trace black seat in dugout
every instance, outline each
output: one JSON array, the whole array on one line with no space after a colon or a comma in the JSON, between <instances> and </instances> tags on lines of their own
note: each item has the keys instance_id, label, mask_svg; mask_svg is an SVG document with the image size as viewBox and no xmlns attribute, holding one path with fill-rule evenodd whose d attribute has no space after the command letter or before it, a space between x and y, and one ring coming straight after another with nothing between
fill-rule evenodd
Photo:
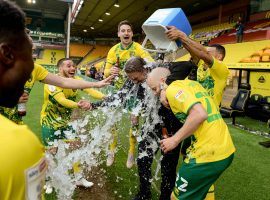
<instances>
[{"instance_id":1,"label":"black seat in dugout","mask_svg":"<svg viewBox=\"0 0 270 200\"><path fill-rule=\"evenodd\" d=\"M270 96L266 96L264 97L261 95L257 94L253 94L250 98L246 112L247 115L252 118L262 121L267 122L270 118Z\"/></svg>"},{"instance_id":2,"label":"black seat in dugout","mask_svg":"<svg viewBox=\"0 0 270 200\"><path fill-rule=\"evenodd\" d=\"M266 121L270 119L270 96L267 96L263 97L261 103L262 101L262 121Z\"/></svg>"},{"instance_id":3,"label":"black seat in dugout","mask_svg":"<svg viewBox=\"0 0 270 200\"><path fill-rule=\"evenodd\" d=\"M221 107L220 112L223 118L227 118L230 117L232 118L232 122L235 126L235 120L236 116L243 116L245 115L245 111L247 107L248 102L250 95L250 91L251 87L250 84L246 83L242 83L236 95L233 99L231 103L230 108Z\"/></svg>"},{"instance_id":4,"label":"black seat in dugout","mask_svg":"<svg viewBox=\"0 0 270 200\"><path fill-rule=\"evenodd\" d=\"M254 119L260 120L261 118L261 113L260 113L262 110L262 102L263 96L259 94L252 94L250 97L246 111L246 115Z\"/></svg>"}]
</instances>

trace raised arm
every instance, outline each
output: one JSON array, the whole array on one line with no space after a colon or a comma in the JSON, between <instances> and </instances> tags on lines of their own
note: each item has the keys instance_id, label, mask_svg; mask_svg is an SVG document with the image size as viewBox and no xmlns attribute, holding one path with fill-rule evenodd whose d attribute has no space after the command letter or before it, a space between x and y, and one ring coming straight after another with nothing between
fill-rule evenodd
<instances>
[{"instance_id":1,"label":"raised arm","mask_svg":"<svg viewBox=\"0 0 270 200\"><path fill-rule=\"evenodd\" d=\"M210 66L213 64L213 58L207 51L204 46L197 42L191 39L183 32L177 29L176 27L172 26L167 26L168 30L166 33L167 37L171 40L175 40L179 39L182 43L185 49L191 54L193 61L194 61L196 65L199 61L201 59L207 64Z\"/></svg>"}]
</instances>

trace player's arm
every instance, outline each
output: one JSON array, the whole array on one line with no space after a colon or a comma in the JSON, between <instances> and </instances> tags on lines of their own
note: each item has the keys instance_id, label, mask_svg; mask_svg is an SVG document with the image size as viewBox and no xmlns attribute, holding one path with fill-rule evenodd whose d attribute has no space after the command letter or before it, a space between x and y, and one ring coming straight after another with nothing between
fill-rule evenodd
<instances>
[{"instance_id":1,"label":"player's arm","mask_svg":"<svg viewBox=\"0 0 270 200\"><path fill-rule=\"evenodd\" d=\"M91 88L93 87L98 88L103 87L109 85L113 77L111 76L101 81L97 82L90 82L82 80L76 80L72 78L66 78L49 73L42 81L44 83L57 86L62 88L75 89L80 89Z\"/></svg>"},{"instance_id":2,"label":"player's arm","mask_svg":"<svg viewBox=\"0 0 270 200\"><path fill-rule=\"evenodd\" d=\"M190 109L186 120L182 128L177 131L174 136L171 137L166 139L161 140L161 147L164 152L167 153L167 152L172 150L173 149L182 141L193 134L198 128L207 118L208 117L207 113L203 107L200 103L193 105L191 109Z\"/></svg>"},{"instance_id":3,"label":"player's arm","mask_svg":"<svg viewBox=\"0 0 270 200\"><path fill-rule=\"evenodd\" d=\"M89 110L91 107L91 106L90 102L89 102L85 100L80 100L79 102L75 102L66 98L63 92L60 92L58 93L53 96L56 101L63 106L67 108L72 108L70 109L76 108L80 108L85 110Z\"/></svg>"},{"instance_id":4,"label":"player's arm","mask_svg":"<svg viewBox=\"0 0 270 200\"><path fill-rule=\"evenodd\" d=\"M166 33L168 38L172 40L175 40L180 39L180 40L183 44L183 45L186 49L191 55L193 60L195 63L196 64L198 63L201 58L207 65L212 66L213 62L213 58L207 51L204 46L197 42L191 39L183 32L177 29L176 27L172 26L167 26L168 30Z\"/></svg>"},{"instance_id":5,"label":"player's arm","mask_svg":"<svg viewBox=\"0 0 270 200\"><path fill-rule=\"evenodd\" d=\"M102 100L103 98L104 100L105 95L101 92L94 89L84 89L83 91L85 92L92 97L96 99Z\"/></svg>"},{"instance_id":6,"label":"player's arm","mask_svg":"<svg viewBox=\"0 0 270 200\"><path fill-rule=\"evenodd\" d=\"M110 69L111 69L113 65L107 61L104 69L104 76L107 77L110 75Z\"/></svg>"},{"instance_id":7,"label":"player's arm","mask_svg":"<svg viewBox=\"0 0 270 200\"><path fill-rule=\"evenodd\" d=\"M73 101L66 98L63 92L59 92L55 94L54 93L53 97L58 103L64 107L69 108L78 108L78 103Z\"/></svg>"},{"instance_id":8,"label":"player's arm","mask_svg":"<svg viewBox=\"0 0 270 200\"><path fill-rule=\"evenodd\" d=\"M116 56L114 51L114 47L113 49L112 47L108 53L106 63L104 70L104 76L107 77L111 75L117 76L119 73L119 66L117 67L114 66L116 62Z\"/></svg>"}]
</instances>

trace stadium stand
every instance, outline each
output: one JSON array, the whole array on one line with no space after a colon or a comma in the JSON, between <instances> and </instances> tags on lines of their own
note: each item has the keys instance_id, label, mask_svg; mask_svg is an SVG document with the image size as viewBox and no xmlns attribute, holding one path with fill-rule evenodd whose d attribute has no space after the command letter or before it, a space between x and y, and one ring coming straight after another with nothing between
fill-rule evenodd
<instances>
[{"instance_id":1,"label":"stadium stand","mask_svg":"<svg viewBox=\"0 0 270 200\"><path fill-rule=\"evenodd\" d=\"M66 57L65 56L65 54L64 50L46 49L42 50L41 50L39 54L39 58L37 58L35 62L45 67L46 68L51 72L55 73L57 70L56 66L59 59Z\"/></svg>"},{"instance_id":2,"label":"stadium stand","mask_svg":"<svg viewBox=\"0 0 270 200\"><path fill-rule=\"evenodd\" d=\"M92 62L97 61L101 59L105 58L108 52L111 47L109 46L96 45L83 59L78 65L79 68Z\"/></svg>"},{"instance_id":3,"label":"stadium stand","mask_svg":"<svg viewBox=\"0 0 270 200\"><path fill-rule=\"evenodd\" d=\"M218 37L222 32L226 30L230 30L233 29L234 25L233 23L221 23L223 24L219 24L205 27L196 29L192 32L191 38L192 38L197 41L201 42L205 42L209 41L213 38Z\"/></svg>"},{"instance_id":4,"label":"stadium stand","mask_svg":"<svg viewBox=\"0 0 270 200\"><path fill-rule=\"evenodd\" d=\"M260 20L253 22L249 22L245 24L243 40L243 42L249 42L253 41L266 40L270 38L269 31L270 24L270 20L268 19L263 19L265 20ZM218 37L214 38L210 41L210 44L216 43L223 44L235 43L236 41L236 31L235 29L228 33L226 33Z\"/></svg>"},{"instance_id":5,"label":"stadium stand","mask_svg":"<svg viewBox=\"0 0 270 200\"><path fill-rule=\"evenodd\" d=\"M70 46L70 56L73 57L82 57L82 58L86 56L90 50L91 51L94 47L91 45L87 44L71 43Z\"/></svg>"},{"instance_id":6,"label":"stadium stand","mask_svg":"<svg viewBox=\"0 0 270 200\"><path fill-rule=\"evenodd\" d=\"M270 54L270 46L268 46L263 49L253 53L251 56L244 58L241 60L239 61L243 63L246 62L252 62L250 63L259 62L270 62L270 58L269 60Z\"/></svg>"}]
</instances>

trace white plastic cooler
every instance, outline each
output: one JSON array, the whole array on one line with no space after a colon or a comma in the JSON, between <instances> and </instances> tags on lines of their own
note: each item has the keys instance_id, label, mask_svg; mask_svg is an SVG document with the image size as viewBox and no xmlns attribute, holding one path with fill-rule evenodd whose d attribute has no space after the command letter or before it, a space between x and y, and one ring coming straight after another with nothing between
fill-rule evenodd
<instances>
[{"instance_id":1,"label":"white plastic cooler","mask_svg":"<svg viewBox=\"0 0 270 200\"><path fill-rule=\"evenodd\" d=\"M148 49L146 50L150 51L161 52L176 51L181 44L179 41L177 42L169 40L166 36L165 31L167 30L166 26L174 26L188 35L192 32L192 30L189 22L185 14L181 8L169 8L165 9L159 9L156 11L143 23L142 28L144 32L146 35L146 37L142 45L144 49L146 44L147 40L150 40L153 45L154 45L156 50Z\"/></svg>"}]
</instances>

